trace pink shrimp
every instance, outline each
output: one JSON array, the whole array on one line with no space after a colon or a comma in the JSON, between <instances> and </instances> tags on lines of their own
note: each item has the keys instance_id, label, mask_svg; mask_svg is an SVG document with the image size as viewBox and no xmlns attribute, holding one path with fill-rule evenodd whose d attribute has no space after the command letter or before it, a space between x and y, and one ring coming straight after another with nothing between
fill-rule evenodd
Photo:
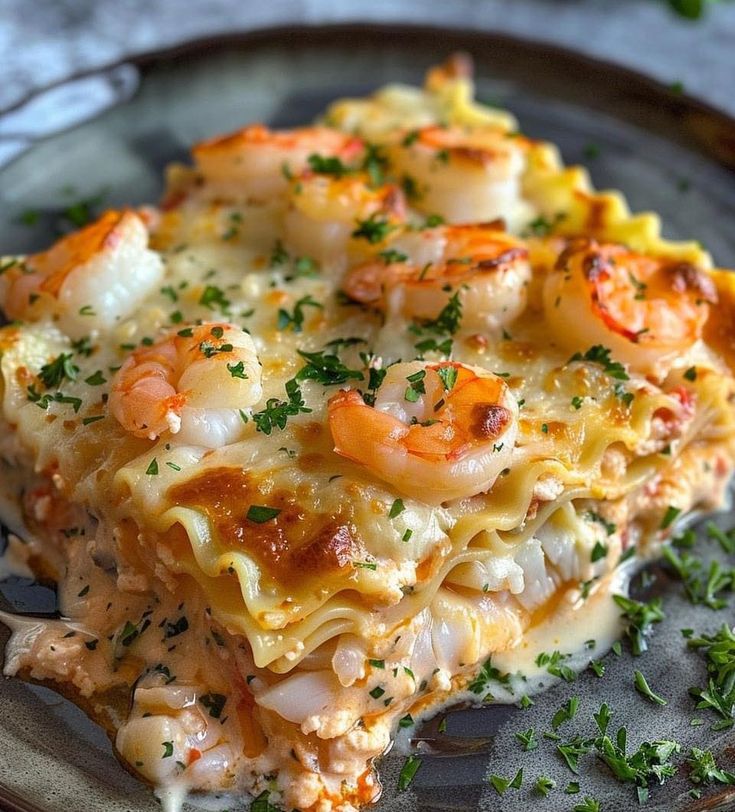
<instances>
[{"instance_id":1,"label":"pink shrimp","mask_svg":"<svg viewBox=\"0 0 735 812\"><path fill-rule=\"evenodd\" d=\"M514 320L524 310L526 303L526 288L531 275L526 247L495 224L441 227L408 234L395 240L382 258L360 265L347 274L342 287L346 294L355 300L407 318L435 319L447 304L449 297L456 292L462 305L462 326L464 330L496 330Z\"/></svg>"},{"instance_id":2,"label":"pink shrimp","mask_svg":"<svg viewBox=\"0 0 735 812\"><path fill-rule=\"evenodd\" d=\"M125 362L113 379L109 402L110 411L124 428L134 435L154 440L165 433L176 434L179 442L218 448L235 438L243 426L240 410L254 405L262 397L261 370L252 338L238 327L225 323L208 323L183 329L151 346L137 349Z\"/></svg>"},{"instance_id":3,"label":"pink shrimp","mask_svg":"<svg viewBox=\"0 0 735 812\"><path fill-rule=\"evenodd\" d=\"M489 490L500 472L510 464L517 433L518 406L504 379L483 369L454 362L431 364L416 362L395 364L389 368L373 405L368 405L357 390L340 391L329 400L328 420L337 453L358 463L402 493L429 504L438 504L448 500L469 497Z\"/></svg>"}]
</instances>

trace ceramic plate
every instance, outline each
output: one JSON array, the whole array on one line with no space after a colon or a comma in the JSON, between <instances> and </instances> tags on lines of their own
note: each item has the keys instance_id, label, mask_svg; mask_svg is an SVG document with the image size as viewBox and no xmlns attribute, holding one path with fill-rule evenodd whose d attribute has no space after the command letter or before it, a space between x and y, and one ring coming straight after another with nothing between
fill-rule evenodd
<instances>
[{"instance_id":1,"label":"ceramic plate","mask_svg":"<svg viewBox=\"0 0 735 812\"><path fill-rule=\"evenodd\" d=\"M335 97L367 92L389 81L420 82L425 69L460 48L475 58L479 98L515 112L527 134L557 142L567 163L586 162L597 188L622 188L634 210L652 209L662 213L667 237L700 239L722 266L735 267L735 121L682 94L624 70L545 45L468 32L354 26L275 31L198 43L134 61L142 79L136 96L90 122L40 142L0 172L0 244L4 253L41 249L74 215L73 203L118 204L156 200L161 190L162 169L169 161L184 158L190 143L256 119L284 127L307 121ZM614 709L612 728L625 724L632 747L647 739L677 739L685 751L691 746L713 749L725 769L735 770L735 733L710 730L714 717L696 711L687 686L705 683L703 660L686 649L680 628L713 631L724 621L734 622L731 608L718 613L686 603L679 585L657 569L651 590L664 596L666 616L643 657L607 655L603 679L584 672L574 683L556 685L527 710L494 706L451 712L441 734L436 720L423 728L422 765L408 793L394 791L403 757L389 754L381 763L384 795L375 812L427 810L493 810L515 812L537 806L540 812L570 810L587 794L600 800L604 812L636 808L635 789L617 782L592 754L583 759L580 777L571 774L551 742L541 737L557 707L574 695L580 698L580 712L563 730L565 736L594 734L592 714L604 700ZM160 808L148 790L120 767L106 738L77 708L48 689L9 680L0 683L0 807L25 812L149 812ZM651 790L647 810L735 809L735 793L707 791L700 802L690 799L686 767L676 777ZM22 611L53 611L53 591L12 578L0 583L3 601ZM632 674L637 667L669 702L664 708L648 703L632 690ZM523 767L523 787L500 797L487 782L488 771L511 779ZM535 727L541 747L525 754L513 732ZM558 787L544 801L532 788L539 775L553 777ZM41 213L33 225L24 225L18 217L27 210ZM571 780L580 782L579 795L564 793ZM694 715L705 720L703 727L689 726ZM702 540L702 551L709 555L716 546ZM233 812L246 808L241 802L224 805Z\"/></svg>"}]
</instances>

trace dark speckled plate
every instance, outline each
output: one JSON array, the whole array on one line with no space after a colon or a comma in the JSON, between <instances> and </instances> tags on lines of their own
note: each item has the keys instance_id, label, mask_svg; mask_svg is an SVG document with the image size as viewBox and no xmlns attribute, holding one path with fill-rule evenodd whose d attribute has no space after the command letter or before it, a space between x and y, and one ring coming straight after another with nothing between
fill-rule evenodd
<instances>
[{"instance_id":1,"label":"dark speckled plate","mask_svg":"<svg viewBox=\"0 0 735 812\"><path fill-rule=\"evenodd\" d=\"M633 210L654 209L663 215L667 237L700 239L721 265L735 266L735 122L707 106L630 72L551 47L483 34L400 28L332 28L283 30L198 43L137 61L143 79L136 97L87 124L40 142L0 173L0 245L5 253L41 248L49 241L62 213L73 201L105 195L106 205L155 200L161 191L161 171L168 161L183 158L190 143L256 119L285 127L309 120L336 96L365 93L388 81L420 82L425 69L460 48L475 57L479 98L513 110L527 134L557 142L567 162L587 162L596 186L624 189ZM660 573L652 588L663 594L667 616L643 658L608 655L602 680L588 673L548 691L527 711L496 706L450 713L444 734L432 723L424 732L434 743L433 755L426 755L409 793L394 791L402 758L390 755L383 763L384 796L379 810L490 810L519 812L533 805L550 812L572 809L586 794L601 800L603 812L637 807L634 788L618 784L592 755L583 758L580 777L571 774L556 752L554 743L541 737L557 707L573 695L580 697L580 713L560 731L566 736L593 734L592 712L605 700L614 710L612 728L625 723L632 747L644 740L675 738L686 752L691 745L713 749L725 769L735 770L735 733L710 730L714 717L700 711L704 726L690 727L695 708L686 688L705 681L701 659L686 650L679 628L711 631L724 621L733 622L733 611L691 607L681 596L681 587ZM0 681L0 806L25 812L147 812L160 808L148 791L119 766L103 733L72 705L47 689ZM648 810L735 809L735 794L707 790L701 802L690 799L686 766L677 776L651 792ZM51 591L13 580L0 584L4 599L22 611L54 609ZM633 669L642 669L655 689L669 699L667 707L652 706L632 691ZM523 786L500 797L485 780L489 772L512 778L523 766ZM525 754L512 733L535 727L540 748ZM538 775L552 776L558 786L545 801L532 789ZM32 227L19 224L17 215L28 208L42 213ZM579 796L563 792L575 779L582 787ZM701 541L703 551L713 552L712 542Z\"/></svg>"}]
</instances>

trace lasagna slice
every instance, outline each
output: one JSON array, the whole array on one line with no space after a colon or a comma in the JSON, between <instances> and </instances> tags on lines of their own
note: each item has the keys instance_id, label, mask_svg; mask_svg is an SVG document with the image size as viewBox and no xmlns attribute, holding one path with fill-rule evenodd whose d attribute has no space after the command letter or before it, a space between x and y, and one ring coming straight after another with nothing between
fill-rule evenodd
<instances>
[{"instance_id":1,"label":"lasagna slice","mask_svg":"<svg viewBox=\"0 0 735 812\"><path fill-rule=\"evenodd\" d=\"M631 563L655 556L681 516L721 505L735 456L733 282L697 244L664 241L655 214L631 216L620 194L594 192L583 169L563 166L554 146L523 137L511 115L476 104L466 62L456 59L430 72L423 89L392 85L365 99L338 101L315 126L279 132L258 124L194 146L191 165L171 167L161 207L111 211L41 253L2 260L0 302L9 322L0 332L3 518L16 534L7 553L58 588L60 620L3 617L12 629L4 673L59 686L107 728L124 763L165 797L210 791L257 795L287 809L349 812L378 797L373 763L397 732L459 697L483 698L491 668L530 676L543 649L586 665L583 640L617 631L611 592L624 590ZM531 683L509 677L511 702Z\"/></svg>"}]
</instances>

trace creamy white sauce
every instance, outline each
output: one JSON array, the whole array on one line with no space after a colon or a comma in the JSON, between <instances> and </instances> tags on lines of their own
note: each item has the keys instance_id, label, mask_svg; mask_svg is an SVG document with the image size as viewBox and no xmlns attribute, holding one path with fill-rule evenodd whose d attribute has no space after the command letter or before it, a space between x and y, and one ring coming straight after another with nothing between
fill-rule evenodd
<instances>
[{"instance_id":1,"label":"creamy white sauce","mask_svg":"<svg viewBox=\"0 0 735 812\"><path fill-rule=\"evenodd\" d=\"M517 702L520 695L537 693L559 679L548 674L546 667L537 665L536 661L540 654L558 651L563 655L571 655L563 664L577 671L581 671L593 660L603 656L620 637L622 629L620 609L612 598L613 594L627 594L629 582L634 572L633 566L623 566L611 573L608 580L585 600L563 601L555 612L541 623L529 629L515 648L493 655L492 662L501 672L523 675L513 677L514 693L503 696L493 691L496 701Z\"/></svg>"}]
</instances>

